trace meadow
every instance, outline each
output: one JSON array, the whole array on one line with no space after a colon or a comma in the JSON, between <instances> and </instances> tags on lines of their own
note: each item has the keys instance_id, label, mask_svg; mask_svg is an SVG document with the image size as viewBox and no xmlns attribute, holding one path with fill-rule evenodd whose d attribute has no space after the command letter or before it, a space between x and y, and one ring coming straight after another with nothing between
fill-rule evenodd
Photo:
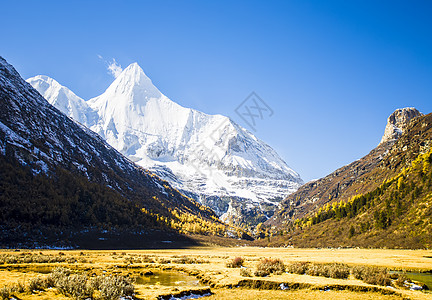
<instances>
[{"instance_id":1,"label":"meadow","mask_svg":"<svg viewBox=\"0 0 432 300\"><path fill-rule=\"evenodd\" d=\"M119 299L172 299L197 295L204 295L203 299L360 299L432 299L432 292L425 290L410 290L414 286L421 286L421 283L409 280L403 272L427 273L432 271L432 251L428 250L345 249L305 249L283 248L233 247L197 247L192 249L101 251L71 250L0 250L0 299L79 299Z\"/></svg>"}]
</instances>

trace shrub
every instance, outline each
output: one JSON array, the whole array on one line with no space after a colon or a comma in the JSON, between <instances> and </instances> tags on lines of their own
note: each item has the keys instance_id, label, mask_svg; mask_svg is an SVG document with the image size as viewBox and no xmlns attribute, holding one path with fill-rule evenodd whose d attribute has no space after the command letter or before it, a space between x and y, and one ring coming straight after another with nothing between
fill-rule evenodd
<instances>
[{"instance_id":1,"label":"shrub","mask_svg":"<svg viewBox=\"0 0 432 300\"><path fill-rule=\"evenodd\" d=\"M355 266L352 268L352 272L353 276L357 279L362 280L365 273L366 267L362 266Z\"/></svg>"},{"instance_id":2,"label":"shrub","mask_svg":"<svg viewBox=\"0 0 432 300\"><path fill-rule=\"evenodd\" d=\"M71 275L70 269L60 268L56 268L45 280L47 287L54 287L58 289L60 293L71 297L75 299L84 299L91 298L93 294L94 289L89 283L87 279L87 275L81 275L77 274Z\"/></svg>"},{"instance_id":3,"label":"shrub","mask_svg":"<svg viewBox=\"0 0 432 300\"><path fill-rule=\"evenodd\" d=\"M121 276L103 276L101 279L99 288L100 292L100 300L116 300L123 296L131 296L134 292L134 287L129 278Z\"/></svg>"},{"instance_id":4,"label":"shrub","mask_svg":"<svg viewBox=\"0 0 432 300\"><path fill-rule=\"evenodd\" d=\"M2 300L9 300L11 295L11 292L9 287L5 285L6 286L3 286L0 290L0 296Z\"/></svg>"},{"instance_id":5,"label":"shrub","mask_svg":"<svg viewBox=\"0 0 432 300\"><path fill-rule=\"evenodd\" d=\"M245 268L241 268L240 271L240 276L247 277L252 277L252 275L250 271L249 270Z\"/></svg>"},{"instance_id":6,"label":"shrub","mask_svg":"<svg viewBox=\"0 0 432 300\"><path fill-rule=\"evenodd\" d=\"M95 276L97 277L90 278L89 282L89 286L94 290L99 290L104 276Z\"/></svg>"},{"instance_id":7,"label":"shrub","mask_svg":"<svg viewBox=\"0 0 432 300\"><path fill-rule=\"evenodd\" d=\"M295 274L301 274L299 275L305 274L308 268L309 263L307 262L296 262L289 264L287 267L287 272Z\"/></svg>"},{"instance_id":8,"label":"shrub","mask_svg":"<svg viewBox=\"0 0 432 300\"><path fill-rule=\"evenodd\" d=\"M81 300L82 299L86 299L92 297L93 293L93 290L90 285L87 284L87 276L85 275L81 275L76 274L68 276L66 282L65 280L66 286L62 289L67 290L65 294L71 296L75 299Z\"/></svg>"},{"instance_id":9,"label":"shrub","mask_svg":"<svg viewBox=\"0 0 432 300\"><path fill-rule=\"evenodd\" d=\"M44 291L45 287L45 282L42 278L38 276L30 279L28 285L28 290L30 293L34 291Z\"/></svg>"},{"instance_id":10,"label":"shrub","mask_svg":"<svg viewBox=\"0 0 432 300\"><path fill-rule=\"evenodd\" d=\"M154 259L152 258L147 255L145 255L144 257L143 255L141 262L144 263L155 263Z\"/></svg>"},{"instance_id":11,"label":"shrub","mask_svg":"<svg viewBox=\"0 0 432 300\"><path fill-rule=\"evenodd\" d=\"M346 279L349 277L350 273L350 269L347 265L339 263L334 263L329 265L328 266L328 277L332 278L341 279Z\"/></svg>"},{"instance_id":12,"label":"shrub","mask_svg":"<svg viewBox=\"0 0 432 300\"><path fill-rule=\"evenodd\" d=\"M267 276L274 273L279 275L283 273L285 270L285 266L281 260L279 259L275 259L263 258L259 263L255 272L255 276L259 276L262 277Z\"/></svg>"},{"instance_id":13,"label":"shrub","mask_svg":"<svg viewBox=\"0 0 432 300\"><path fill-rule=\"evenodd\" d=\"M305 270L305 274L312 276L319 276L330 277L330 265L326 264L316 264L312 263L310 264L306 264L302 266L294 266L294 270L297 270L297 272L303 272L303 267ZM297 273L300 274L302 273Z\"/></svg>"},{"instance_id":14,"label":"shrub","mask_svg":"<svg viewBox=\"0 0 432 300\"><path fill-rule=\"evenodd\" d=\"M99 290L99 295L98 299L103 300L116 300L123 296L131 296L134 292L134 286L129 278L121 276L99 276L90 279L86 274L71 274L70 269L60 268L56 268L46 279L47 286L53 286L57 288L60 293L78 300L92 298L95 290Z\"/></svg>"},{"instance_id":15,"label":"shrub","mask_svg":"<svg viewBox=\"0 0 432 300\"><path fill-rule=\"evenodd\" d=\"M48 287L55 287L59 289L66 284L65 282L70 274L70 270L65 268L59 267L55 269L47 276L46 281L47 288Z\"/></svg>"},{"instance_id":16,"label":"shrub","mask_svg":"<svg viewBox=\"0 0 432 300\"><path fill-rule=\"evenodd\" d=\"M0 255L0 264L4 264L5 263L9 264L30 263L47 263L62 262L66 261L66 258L61 256L53 256L45 255L42 253L36 254L26 253L22 253L19 255L14 255L8 254Z\"/></svg>"},{"instance_id":17,"label":"shrub","mask_svg":"<svg viewBox=\"0 0 432 300\"><path fill-rule=\"evenodd\" d=\"M226 263L226 266L229 268L238 268L242 266L243 266L244 262L244 259L241 257L236 257L230 261Z\"/></svg>"},{"instance_id":18,"label":"shrub","mask_svg":"<svg viewBox=\"0 0 432 300\"><path fill-rule=\"evenodd\" d=\"M22 282L18 281L16 284L11 287L11 292L21 293L25 292L25 286L24 282Z\"/></svg>"},{"instance_id":19,"label":"shrub","mask_svg":"<svg viewBox=\"0 0 432 300\"><path fill-rule=\"evenodd\" d=\"M208 263L209 261L199 259L195 258L193 258L185 256L181 256L176 258L175 255L171 261L172 263L181 264L197 264Z\"/></svg>"},{"instance_id":20,"label":"shrub","mask_svg":"<svg viewBox=\"0 0 432 300\"><path fill-rule=\"evenodd\" d=\"M407 276L405 275L407 274L401 273L403 274L398 274L398 276L395 282L395 285L401 287L405 287L405 283L406 281L409 282L409 280Z\"/></svg>"},{"instance_id":21,"label":"shrub","mask_svg":"<svg viewBox=\"0 0 432 300\"><path fill-rule=\"evenodd\" d=\"M364 267L364 270L362 271L361 278L365 283L376 285L387 286L391 284L391 279L387 269L386 268L374 267Z\"/></svg>"},{"instance_id":22,"label":"shrub","mask_svg":"<svg viewBox=\"0 0 432 300\"><path fill-rule=\"evenodd\" d=\"M14 256L8 256L7 258L6 256L5 262L8 264L13 264L18 263L18 259Z\"/></svg>"},{"instance_id":23,"label":"shrub","mask_svg":"<svg viewBox=\"0 0 432 300\"><path fill-rule=\"evenodd\" d=\"M167 264L171 263L171 260L170 259L160 258L158 259L158 263L163 264Z\"/></svg>"}]
</instances>

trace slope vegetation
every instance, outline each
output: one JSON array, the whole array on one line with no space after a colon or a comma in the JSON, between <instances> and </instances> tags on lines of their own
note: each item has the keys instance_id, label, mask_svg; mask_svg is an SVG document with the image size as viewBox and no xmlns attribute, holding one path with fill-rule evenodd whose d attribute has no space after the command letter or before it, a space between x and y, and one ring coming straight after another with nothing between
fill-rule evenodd
<instances>
[{"instance_id":1,"label":"slope vegetation","mask_svg":"<svg viewBox=\"0 0 432 300\"><path fill-rule=\"evenodd\" d=\"M291 243L297 246L331 247L348 246L406 248L430 248L432 244L432 170L430 166L432 159L431 145L432 137L432 114L413 119L397 141L382 144L365 157L314 183L310 183L285 201L286 206L278 213L278 217L272 220L273 224L280 226L289 237L277 238L275 242ZM324 184L328 188L319 190L329 198L304 199L315 189ZM342 178L338 178L338 174L343 174Z\"/></svg>"}]
</instances>

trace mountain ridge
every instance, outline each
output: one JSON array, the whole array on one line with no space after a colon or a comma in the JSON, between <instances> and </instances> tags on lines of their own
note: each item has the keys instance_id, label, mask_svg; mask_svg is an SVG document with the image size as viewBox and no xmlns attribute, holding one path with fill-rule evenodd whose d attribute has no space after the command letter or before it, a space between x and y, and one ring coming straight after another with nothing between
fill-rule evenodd
<instances>
[{"instance_id":1,"label":"mountain ridge","mask_svg":"<svg viewBox=\"0 0 432 300\"><path fill-rule=\"evenodd\" d=\"M23 80L13 67L0 57L0 175L1 180L0 211L1 246L8 247L15 245L30 247L42 243L61 243L71 247L86 245L90 247L101 247L110 241L104 236L109 233L112 239L122 239L122 234L133 235L133 244L127 247L154 247L161 238L171 238L180 241L191 240L179 233L194 230L193 225L203 233L224 235L229 228L218 221L214 213L194 200L184 196L156 175L136 165L108 144L98 135L83 125L73 121L49 103L29 84ZM83 243L79 238L90 234L86 239ZM159 230L159 237L150 232ZM141 237L150 234L147 240ZM115 247L120 247L125 244L120 243Z\"/></svg>"},{"instance_id":2,"label":"mountain ridge","mask_svg":"<svg viewBox=\"0 0 432 300\"><path fill-rule=\"evenodd\" d=\"M431 248L430 235L432 231L430 202L432 198L432 172L429 166L432 161L432 114L422 115L410 107L408 111L416 113L408 113L403 125L403 129L395 138L387 139L364 157L335 171L324 178L305 184L296 192L288 196L281 204L281 208L267 224L275 230L282 230L288 235L284 238L279 236L274 243L290 243L299 247L379 247L402 248ZM388 124L394 125L394 118L389 118ZM398 109L395 114L405 111Z\"/></svg>"},{"instance_id":3,"label":"mountain ridge","mask_svg":"<svg viewBox=\"0 0 432 300\"><path fill-rule=\"evenodd\" d=\"M84 124L104 138L108 143L138 164L155 172L174 186L203 204L208 205L227 221L241 222L242 216L249 214L254 222L266 220L276 207L279 197L295 191L303 182L298 174L290 168L286 164L271 147L258 139L252 134L223 115L210 115L191 109L182 107L165 96L156 88L138 65L134 63L127 67L102 94L85 102L91 110L98 112L99 120L94 124ZM55 95L43 94L50 103L55 103ZM38 80L34 77L27 80L36 87L39 85ZM263 211L260 203L265 203L269 206ZM228 211L230 205L239 209Z\"/></svg>"},{"instance_id":4,"label":"mountain ridge","mask_svg":"<svg viewBox=\"0 0 432 300\"><path fill-rule=\"evenodd\" d=\"M388 155L389 151L399 138L403 131L397 127L393 130L398 119L397 124L405 130L411 120L423 115L414 108L405 108L403 109L398 109L389 116L385 131L381 141L377 147L373 149L365 156L347 165L341 167L323 178L311 181L305 184L295 192L281 202L281 210L275 214L275 218L279 218L284 214L288 219L295 218L300 218L321 206L343 195L346 198L353 196L360 191L364 191L367 186L359 186L354 189L350 187L359 179L379 166L380 162ZM278 222L270 219L269 223Z\"/></svg>"}]
</instances>

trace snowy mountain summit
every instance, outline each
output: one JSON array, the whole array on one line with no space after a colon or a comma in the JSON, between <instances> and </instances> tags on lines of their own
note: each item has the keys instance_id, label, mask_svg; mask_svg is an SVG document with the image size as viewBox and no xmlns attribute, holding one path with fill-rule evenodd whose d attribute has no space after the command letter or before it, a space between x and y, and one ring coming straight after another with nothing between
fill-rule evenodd
<instances>
[{"instance_id":1,"label":"snowy mountain summit","mask_svg":"<svg viewBox=\"0 0 432 300\"><path fill-rule=\"evenodd\" d=\"M209 115L190 108L185 108L172 101L159 91L137 63L132 63L120 74L101 96L85 101L47 76L37 76L26 80L34 87L52 104L73 119L85 125L105 139L112 146L138 164L153 171L186 194L211 207L223 220L244 221L254 223L263 221L272 214L278 202L287 195L295 191L303 183L299 175L284 162L273 149L227 117L220 115Z\"/></svg>"}]
</instances>

